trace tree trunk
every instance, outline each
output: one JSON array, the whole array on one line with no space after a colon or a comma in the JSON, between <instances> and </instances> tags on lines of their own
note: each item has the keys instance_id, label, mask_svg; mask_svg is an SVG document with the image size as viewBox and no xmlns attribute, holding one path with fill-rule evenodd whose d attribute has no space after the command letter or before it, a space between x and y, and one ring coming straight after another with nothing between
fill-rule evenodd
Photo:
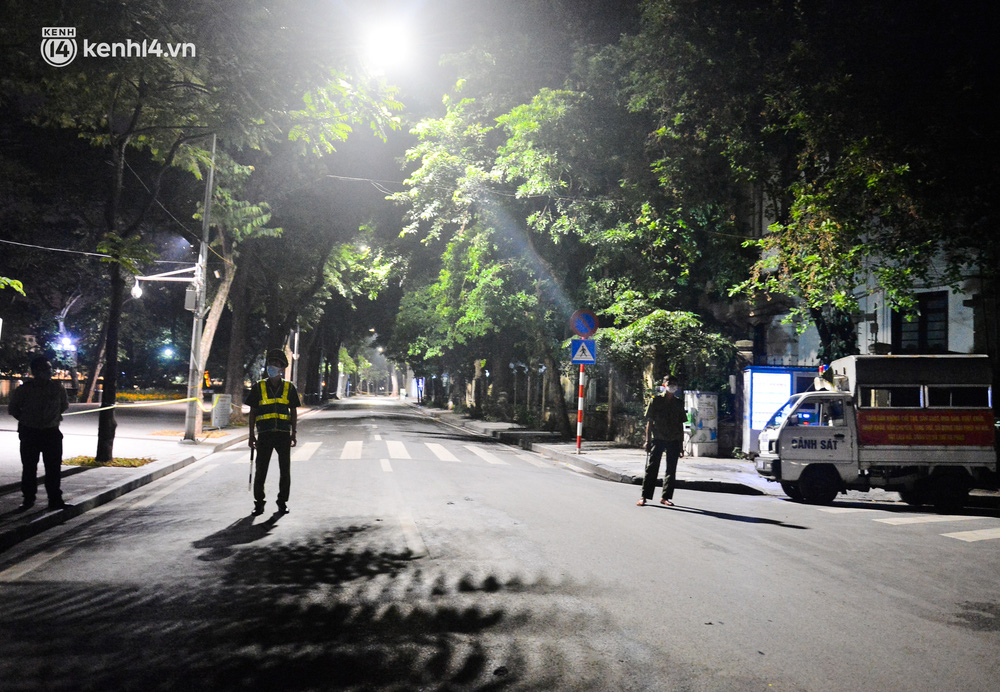
<instances>
[{"instance_id":1,"label":"tree trunk","mask_svg":"<svg viewBox=\"0 0 1000 692\"><path fill-rule=\"evenodd\" d=\"M573 436L573 431L569 419L569 409L567 405L564 389L561 382L559 366L551 355L546 356L546 373L549 379L549 385L547 389L555 398L555 404L556 408L555 412L558 422L558 429L562 436L567 439Z\"/></svg>"},{"instance_id":2,"label":"tree trunk","mask_svg":"<svg viewBox=\"0 0 1000 692\"><path fill-rule=\"evenodd\" d=\"M97 347L95 351L95 357L91 360L90 376L85 386L85 390L81 399L86 403L92 403L105 355L108 323L105 321Z\"/></svg>"},{"instance_id":3,"label":"tree trunk","mask_svg":"<svg viewBox=\"0 0 1000 692\"><path fill-rule=\"evenodd\" d=\"M231 253L226 250L224 241L223 248L225 263L224 276L214 297L205 322L200 343L200 361L198 364L199 374L205 371L216 331L226 305L231 288L235 278L235 266L232 261Z\"/></svg>"},{"instance_id":4,"label":"tree trunk","mask_svg":"<svg viewBox=\"0 0 1000 692\"><path fill-rule=\"evenodd\" d=\"M246 340L247 306L246 307L247 281L244 277L245 272L236 271L234 276L234 280L230 290L230 307L232 314L225 383L225 392L231 396L234 402L243 402L246 373L244 359Z\"/></svg>"},{"instance_id":5,"label":"tree trunk","mask_svg":"<svg viewBox=\"0 0 1000 692\"><path fill-rule=\"evenodd\" d=\"M301 391L305 398L303 399L306 403L315 404L319 403L321 396L321 364L322 343L319 330L315 329L306 334L305 347L300 350L298 373L302 387Z\"/></svg>"},{"instance_id":6,"label":"tree trunk","mask_svg":"<svg viewBox=\"0 0 1000 692\"><path fill-rule=\"evenodd\" d=\"M614 367L608 368L608 393L607 408L606 431L606 439L614 441L616 432L615 428L616 402L615 391L616 381Z\"/></svg>"},{"instance_id":7,"label":"tree trunk","mask_svg":"<svg viewBox=\"0 0 1000 692\"><path fill-rule=\"evenodd\" d=\"M122 266L116 263L111 265L111 293L105 349L106 354L101 405L103 409L99 414L97 447L95 455L95 461L101 464L113 460L113 448L116 426L115 411L117 388L120 324L124 297L124 280Z\"/></svg>"}]
</instances>

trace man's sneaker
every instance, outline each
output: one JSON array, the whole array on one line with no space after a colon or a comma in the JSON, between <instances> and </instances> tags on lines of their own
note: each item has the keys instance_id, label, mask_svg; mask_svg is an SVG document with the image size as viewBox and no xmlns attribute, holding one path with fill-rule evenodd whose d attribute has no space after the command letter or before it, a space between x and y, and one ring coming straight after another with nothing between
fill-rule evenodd
<instances>
[{"instance_id":1,"label":"man's sneaker","mask_svg":"<svg viewBox=\"0 0 1000 692\"><path fill-rule=\"evenodd\" d=\"M69 507L70 505L61 500L57 501L48 503L48 510L59 510L64 509Z\"/></svg>"},{"instance_id":2,"label":"man's sneaker","mask_svg":"<svg viewBox=\"0 0 1000 692\"><path fill-rule=\"evenodd\" d=\"M279 503L277 507L280 514L285 514L289 513L289 511L286 504L282 503Z\"/></svg>"},{"instance_id":3,"label":"man's sneaker","mask_svg":"<svg viewBox=\"0 0 1000 692\"><path fill-rule=\"evenodd\" d=\"M34 500L24 500L21 505L17 508L17 512L24 512L30 509L34 506L35 502Z\"/></svg>"},{"instance_id":4,"label":"man's sneaker","mask_svg":"<svg viewBox=\"0 0 1000 692\"><path fill-rule=\"evenodd\" d=\"M254 507L252 514L255 515L259 515L263 514L264 510L264 502L255 502Z\"/></svg>"}]
</instances>

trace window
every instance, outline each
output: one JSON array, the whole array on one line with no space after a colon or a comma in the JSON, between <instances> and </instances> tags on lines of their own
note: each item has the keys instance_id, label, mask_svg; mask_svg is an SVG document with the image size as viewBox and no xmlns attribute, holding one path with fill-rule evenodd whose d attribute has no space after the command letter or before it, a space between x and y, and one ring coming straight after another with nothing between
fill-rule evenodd
<instances>
[{"instance_id":1,"label":"window","mask_svg":"<svg viewBox=\"0 0 1000 692\"><path fill-rule=\"evenodd\" d=\"M844 406L843 401L832 401L824 403L821 411L819 424L823 426L842 427L846 425L845 419Z\"/></svg>"},{"instance_id":2,"label":"window","mask_svg":"<svg viewBox=\"0 0 1000 692\"><path fill-rule=\"evenodd\" d=\"M907 386L861 386L860 391L860 407L865 408L921 408L921 388L917 385L909 385Z\"/></svg>"},{"instance_id":3,"label":"window","mask_svg":"<svg viewBox=\"0 0 1000 692\"><path fill-rule=\"evenodd\" d=\"M818 422L819 406L816 402L808 402L801 405L789 419L787 426L808 426L817 425Z\"/></svg>"},{"instance_id":4,"label":"window","mask_svg":"<svg viewBox=\"0 0 1000 692\"><path fill-rule=\"evenodd\" d=\"M928 386L928 407L981 408L986 408L990 407L989 390L988 386Z\"/></svg>"},{"instance_id":5,"label":"window","mask_svg":"<svg viewBox=\"0 0 1000 692\"><path fill-rule=\"evenodd\" d=\"M917 298L919 314L910 319L905 318L895 311L892 316L892 348L894 353L910 353L914 354L929 353L944 353L948 351L948 291L936 291L918 294Z\"/></svg>"}]
</instances>

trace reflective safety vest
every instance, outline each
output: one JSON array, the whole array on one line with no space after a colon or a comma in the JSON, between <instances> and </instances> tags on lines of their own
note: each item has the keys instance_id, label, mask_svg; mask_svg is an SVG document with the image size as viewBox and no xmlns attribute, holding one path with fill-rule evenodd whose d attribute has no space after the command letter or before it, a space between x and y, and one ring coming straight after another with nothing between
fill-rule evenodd
<instances>
[{"instance_id":1,"label":"reflective safety vest","mask_svg":"<svg viewBox=\"0 0 1000 692\"><path fill-rule=\"evenodd\" d=\"M291 429L289 398L290 383L284 380L281 394L275 398L270 398L267 389L267 381L263 379L260 383L261 396L256 417L256 426L259 433L272 431L290 433Z\"/></svg>"}]
</instances>

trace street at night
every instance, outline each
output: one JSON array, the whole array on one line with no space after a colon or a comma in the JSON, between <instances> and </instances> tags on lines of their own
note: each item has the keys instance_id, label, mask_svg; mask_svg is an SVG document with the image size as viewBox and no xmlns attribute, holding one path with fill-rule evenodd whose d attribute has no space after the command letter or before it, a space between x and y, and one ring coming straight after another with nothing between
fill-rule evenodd
<instances>
[{"instance_id":1,"label":"street at night","mask_svg":"<svg viewBox=\"0 0 1000 692\"><path fill-rule=\"evenodd\" d=\"M990 690L996 682L1000 595L992 576L1000 566L995 541L958 540L951 532L998 530L1000 514L992 508L943 517L898 506L845 501L826 507L805 506L772 496L678 490L675 508L634 506L638 487L594 478L513 446L502 445L429 419L396 401L361 398L305 417L293 458L290 514L251 516L246 447L220 451L0 555L3 690L154 689L421 689Z\"/></svg>"},{"instance_id":2,"label":"street at night","mask_svg":"<svg viewBox=\"0 0 1000 692\"><path fill-rule=\"evenodd\" d=\"M1000 3L981 0L236 0L3 0L0 17L0 692L552 690L863 692L994 692L1000 679L1000 140L996 47Z\"/></svg>"}]
</instances>

